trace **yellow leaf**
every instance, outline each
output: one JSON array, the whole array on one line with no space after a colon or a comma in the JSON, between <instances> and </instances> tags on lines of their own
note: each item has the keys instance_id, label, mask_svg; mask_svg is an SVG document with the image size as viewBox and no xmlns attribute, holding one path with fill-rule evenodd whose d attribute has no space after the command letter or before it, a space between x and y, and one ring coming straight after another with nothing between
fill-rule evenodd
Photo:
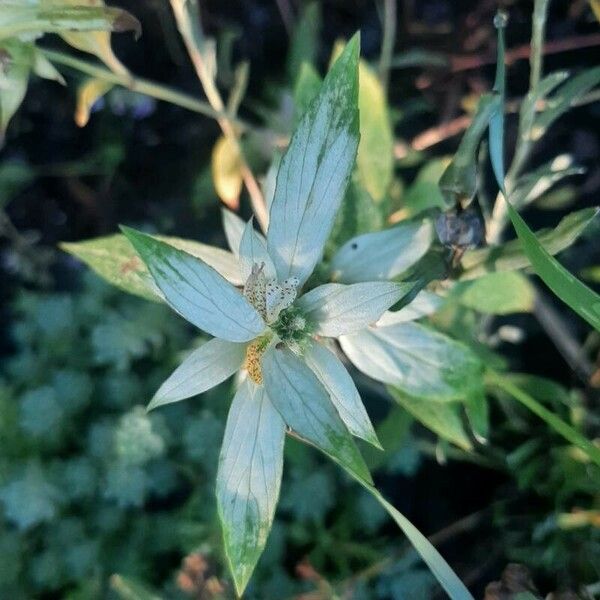
<instances>
[{"instance_id":1,"label":"yellow leaf","mask_svg":"<svg viewBox=\"0 0 600 600\"><path fill-rule=\"evenodd\" d=\"M95 102L109 91L113 86L102 79L90 78L80 85L77 91L77 104L74 117L76 124L80 127L84 127L89 121L91 109Z\"/></svg>"},{"instance_id":2,"label":"yellow leaf","mask_svg":"<svg viewBox=\"0 0 600 600\"><path fill-rule=\"evenodd\" d=\"M242 170L242 162L237 145L226 137L221 136L217 141L213 149L212 156L212 172L214 185L218 196L230 209L237 210L239 206L239 197L241 193L243 183Z\"/></svg>"},{"instance_id":3,"label":"yellow leaf","mask_svg":"<svg viewBox=\"0 0 600 600\"><path fill-rule=\"evenodd\" d=\"M600 22L600 0L589 0L590 5L595 16L598 21Z\"/></svg>"},{"instance_id":4,"label":"yellow leaf","mask_svg":"<svg viewBox=\"0 0 600 600\"><path fill-rule=\"evenodd\" d=\"M69 44L75 48L94 55L104 62L113 72L123 75L128 75L129 73L125 66L120 62L114 53L111 46L111 33L106 31L99 31L97 32L86 32L82 33L74 32L67 32L61 33L61 37ZM139 22L131 15L123 10L122 22L115 23L115 31L121 31L134 30L136 37L139 35ZM104 0L71 0L62 0L62 4L79 5L86 4L93 7L105 7Z\"/></svg>"}]
</instances>

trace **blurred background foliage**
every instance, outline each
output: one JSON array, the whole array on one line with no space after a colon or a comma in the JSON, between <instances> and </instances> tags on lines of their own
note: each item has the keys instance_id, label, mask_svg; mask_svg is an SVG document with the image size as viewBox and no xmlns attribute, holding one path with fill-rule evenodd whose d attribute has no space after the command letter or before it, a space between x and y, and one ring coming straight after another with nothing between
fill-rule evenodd
<instances>
[{"instance_id":1,"label":"blurred background foliage","mask_svg":"<svg viewBox=\"0 0 600 600\"><path fill-rule=\"evenodd\" d=\"M23 104L11 121L0 157L1 258L0 337L0 598L231 598L213 493L217 458L231 393L230 384L147 416L143 407L194 340L194 332L164 307L111 290L72 258L56 250L57 243L109 234L120 221L223 246L219 198L235 210L243 193L235 152L221 141L215 121L122 88L86 90L83 76L65 69L69 88L33 77ZM388 102L377 77L387 2L326 0L319 2L250 0L246 2L202 1L204 30L217 40L218 85L233 90L246 60L247 89L238 114L255 125L243 139L244 157L269 189L269 167L319 83L338 41L362 30L361 105L370 130L330 250L357 233L376 230L443 204L437 183L482 93L492 86L495 59L494 2L436 0L398 1L396 42L386 74ZM584 599L600 596L600 469L500 391L492 390L489 433L485 444L466 427L462 414L452 420L404 396L391 403L380 388L357 379L386 453L364 449L378 486L441 550L476 596L494 600L566 590ZM248 598L363 599L434 598L439 592L433 579L374 502L317 454L293 441L288 443L282 496L272 534L248 592ZM570 423L598 438L598 336L524 276L454 288L450 303L431 320L436 327L473 345L490 366L533 374L510 376L519 386ZM572 210L595 206L600 188L598 104L586 103L559 122L533 154L533 167L542 167L562 152L558 186L541 190L526 217L535 229L554 226ZM143 23L143 37L113 36L112 66L200 97L200 88L165 1L143 2L118 2ZM597 62L598 26L588 1L556 2L550 4L546 52L547 71L591 67ZM509 102L525 94L532 2L516 0L501 3L509 12ZM597 284L600 257L596 219L560 257L571 271ZM586 357L579 365L567 364L551 321L561 321ZM64 52L63 43L48 36L43 46ZM515 142L516 120L509 115L507 140ZM501 298L489 293L505 287L513 293ZM247 202L240 202L242 216L249 216ZM483 178L494 189L489 168Z\"/></svg>"}]
</instances>

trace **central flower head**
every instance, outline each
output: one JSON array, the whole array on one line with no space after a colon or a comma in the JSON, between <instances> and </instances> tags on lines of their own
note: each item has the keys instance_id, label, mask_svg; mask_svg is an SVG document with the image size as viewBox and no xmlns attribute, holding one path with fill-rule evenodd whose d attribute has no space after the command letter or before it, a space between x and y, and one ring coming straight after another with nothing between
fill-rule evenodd
<instances>
[{"instance_id":1,"label":"central flower head","mask_svg":"<svg viewBox=\"0 0 600 600\"><path fill-rule=\"evenodd\" d=\"M268 278L265 274L265 262L254 263L244 286L244 296L263 318L269 330L247 346L244 366L253 382L262 384L262 372L260 362L263 354L272 341L281 342L297 354L301 353L303 340L307 339L307 320L298 309L294 310L292 306L297 296L299 281L297 277L290 277L279 283L276 278Z\"/></svg>"},{"instance_id":2,"label":"central flower head","mask_svg":"<svg viewBox=\"0 0 600 600\"><path fill-rule=\"evenodd\" d=\"M276 279L267 279L264 273L265 263L261 262L260 264L254 263L250 274L244 286L244 295L259 313L268 325L275 323L283 310L291 306L296 298L299 281L297 277L291 277L278 284Z\"/></svg>"}]
</instances>

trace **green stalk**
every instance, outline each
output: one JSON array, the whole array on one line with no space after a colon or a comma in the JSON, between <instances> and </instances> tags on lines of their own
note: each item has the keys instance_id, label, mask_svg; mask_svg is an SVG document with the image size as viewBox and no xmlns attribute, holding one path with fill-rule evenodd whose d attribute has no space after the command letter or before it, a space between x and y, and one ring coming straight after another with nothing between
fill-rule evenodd
<instances>
[{"instance_id":1,"label":"green stalk","mask_svg":"<svg viewBox=\"0 0 600 600\"><path fill-rule=\"evenodd\" d=\"M128 75L118 74L105 68L74 57L64 53L46 49L40 49L44 56L54 63L69 67L85 74L113 84L122 86L134 91L181 107L214 119L232 118L223 112L214 110L208 103L197 100L191 96L149 80ZM243 129L247 129L248 125L235 118L236 125Z\"/></svg>"},{"instance_id":2,"label":"green stalk","mask_svg":"<svg viewBox=\"0 0 600 600\"><path fill-rule=\"evenodd\" d=\"M493 371L488 371L486 378L489 384L502 390L518 401L543 420L553 429L565 439L582 450L596 464L600 465L600 448L594 444L548 409L524 391L512 383L509 378Z\"/></svg>"},{"instance_id":3,"label":"green stalk","mask_svg":"<svg viewBox=\"0 0 600 600\"><path fill-rule=\"evenodd\" d=\"M387 90L392 59L396 35L396 19L397 13L396 0L384 0L383 21L383 37L379 63L379 76L384 89Z\"/></svg>"}]
</instances>

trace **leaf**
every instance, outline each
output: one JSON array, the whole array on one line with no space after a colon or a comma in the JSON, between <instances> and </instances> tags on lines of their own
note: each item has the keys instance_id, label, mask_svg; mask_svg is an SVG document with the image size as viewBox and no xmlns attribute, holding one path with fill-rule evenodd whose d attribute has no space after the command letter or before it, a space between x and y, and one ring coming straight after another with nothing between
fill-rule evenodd
<instances>
[{"instance_id":1,"label":"leaf","mask_svg":"<svg viewBox=\"0 0 600 600\"><path fill-rule=\"evenodd\" d=\"M297 81L304 64L313 64L317 58L320 43L321 19L321 9L318 2L309 2L303 9L292 36L290 47L287 59L287 70L289 81L293 83Z\"/></svg>"},{"instance_id":2,"label":"leaf","mask_svg":"<svg viewBox=\"0 0 600 600\"><path fill-rule=\"evenodd\" d=\"M427 291L420 291L413 300L397 311L386 311L377 322L376 325L382 327L415 320L428 316L438 311L446 303L446 299Z\"/></svg>"},{"instance_id":3,"label":"leaf","mask_svg":"<svg viewBox=\"0 0 600 600\"><path fill-rule=\"evenodd\" d=\"M411 543L448 595L451 600L474 600L467 589L436 549L422 533L401 513L392 505L372 486L367 485L359 481L385 509L405 534Z\"/></svg>"},{"instance_id":4,"label":"leaf","mask_svg":"<svg viewBox=\"0 0 600 600\"><path fill-rule=\"evenodd\" d=\"M597 21L600 22L600 0L589 0L589 3L592 10L595 16Z\"/></svg>"},{"instance_id":5,"label":"leaf","mask_svg":"<svg viewBox=\"0 0 600 600\"><path fill-rule=\"evenodd\" d=\"M330 70L317 97L313 100L293 136L279 167L275 192L270 213L270 224L267 234L268 249L281 281L295 275L303 285L322 255L325 243L331 231L337 211L350 178L358 144L358 113L357 104L359 39L356 35L348 44L344 52Z\"/></svg>"},{"instance_id":6,"label":"leaf","mask_svg":"<svg viewBox=\"0 0 600 600\"><path fill-rule=\"evenodd\" d=\"M509 215L524 251L536 273L553 292L592 326L600 332L600 296L574 276L547 252L519 214L507 200Z\"/></svg>"},{"instance_id":7,"label":"leaf","mask_svg":"<svg viewBox=\"0 0 600 600\"><path fill-rule=\"evenodd\" d=\"M144 263L140 260L132 245L124 235L116 234L80 242L60 244L61 249L77 257L110 283L127 292L155 301L164 301L162 293L157 287ZM159 236L158 239L201 259L216 270L229 281L235 285L242 285L237 260L229 252L190 240L165 236Z\"/></svg>"},{"instance_id":8,"label":"leaf","mask_svg":"<svg viewBox=\"0 0 600 600\"><path fill-rule=\"evenodd\" d=\"M1 145L9 122L21 104L26 94L30 72L33 62L33 46L29 44L22 44L16 41L11 41L11 43L3 45L0 49L0 60L2 64L0 71L0 145Z\"/></svg>"},{"instance_id":9,"label":"leaf","mask_svg":"<svg viewBox=\"0 0 600 600\"><path fill-rule=\"evenodd\" d=\"M333 337L354 332L376 322L386 310L395 304L412 289L412 283L374 282L368 282L348 285L333 283L321 285L302 296L296 304L302 310L309 321L314 327L314 333L329 337Z\"/></svg>"},{"instance_id":10,"label":"leaf","mask_svg":"<svg viewBox=\"0 0 600 600\"><path fill-rule=\"evenodd\" d=\"M143 233L127 227L121 228L147 266L155 282L162 292L167 303L182 316L194 325L216 337L235 342L248 341L258 336L263 332L265 325L259 314L243 295L228 282L215 270L200 259Z\"/></svg>"},{"instance_id":11,"label":"leaf","mask_svg":"<svg viewBox=\"0 0 600 600\"><path fill-rule=\"evenodd\" d=\"M391 64L392 68L430 67L436 67L445 68L449 67L449 62L448 58L445 54L429 51L419 48L414 48L398 54L393 57Z\"/></svg>"},{"instance_id":12,"label":"leaf","mask_svg":"<svg viewBox=\"0 0 600 600\"><path fill-rule=\"evenodd\" d=\"M214 338L193 351L188 355L182 363L163 383L152 399L147 408L151 410L160 406L195 396L212 388L224 381L241 368L245 357L246 345Z\"/></svg>"},{"instance_id":13,"label":"leaf","mask_svg":"<svg viewBox=\"0 0 600 600\"><path fill-rule=\"evenodd\" d=\"M547 100L545 109L535 117L531 131L531 139L535 141L539 140L553 123L573 106L576 101L597 85L600 84L600 67L595 67L586 70L579 74L569 79Z\"/></svg>"},{"instance_id":14,"label":"leaf","mask_svg":"<svg viewBox=\"0 0 600 600\"><path fill-rule=\"evenodd\" d=\"M312 340L304 354L305 361L327 391L340 417L351 433L381 449L380 444L353 380L344 366L334 353L322 344Z\"/></svg>"},{"instance_id":15,"label":"leaf","mask_svg":"<svg viewBox=\"0 0 600 600\"><path fill-rule=\"evenodd\" d=\"M118 8L110 8L102 6L73 6L66 0L43 0L38 4L33 5L29 4L25 5L21 2L4 2L0 16L0 40L30 34L76 32L112 31L119 32L133 30L138 37L142 29L138 20L125 10Z\"/></svg>"},{"instance_id":16,"label":"leaf","mask_svg":"<svg viewBox=\"0 0 600 600\"><path fill-rule=\"evenodd\" d=\"M360 123L360 140L357 157L357 167L359 176L363 186L376 203L381 203L385 198L393 176L393 146L394 142L389 112L384 88L377 76L364 60L359 62L359 101Z\"/></svg>"},{"instance_id":17,"label":"leaf","mask_svg":"<svg viewBox=\"0 0 600 600\"><path fill-rule=\"evenodd\" d=\"M307 365L286 349L271 348L266 351L262 361L262 370L267 394L289 427L306 441L320 449L361 481L371 482L371 478L363 459L344 424L338 415L326 390Z\"/></svg>"},{"instance_id":18,"label":"leaf","mask_svg":"<svg viewBox=\"0 0 600 600\"><path fill-rule=\"evenodd\" d=\"M480 99L473 120L464 134L456 153L440 179L439 186L448 206L454 206L458 201L464 206L472 200L477 190L477 159L476 154L480 141L487 129L490 119L499 109L500 99L498 95L492 94L483 94Z\"/></svg>"},{"instance_id":19,"label":"leaf","mask_svg":"<svg viewBox=\"0 0 600 600\"><path fill-rule=\"evenodd\" d=\"M129 75L128 71L115 55L111 46L111 36L110 32L100 31L102 32L88 32L84 34L65 32L61 34L64 40L73 47L96 56L101 60L115 73L121 75ZM105 6L104 0L87 0L87 5L101 8ZM76 6L81 3L81 0L60 0L64 4ZM140 29L139 25L136 29L138 37Z\"/></svg>"},{"instance_id":20,"label":"leaf","mask_svg":"<svg viewBox=\"0 0 600 600\"><path fill-rule=\"evenodd\" d=\"M76 124L80 127L84 127L89 121L91 110L95 103L114 86L102 79L94 78L89 78L80 85L77 90L77 103L74 117Z\"/></svg>"},{"instance_id":21,"label":"leaf","mask_svg":"<svg viewBox=\"0 0 600 600\"><path fill-rule=\"evenodd\" d=\"M253 225L252 218L246 225L241 239L239 252L242 278L246 282L252 271L253 265L263 265L263 273L268 280L276 278L276 271L272 260L267 251L266 242L263 236L256 231Z\"/></svg>"},{"instance_id":22,"label":"leaf","mask_svg":"<svg viewBox=\"0 0 600 600\"><path fill-rule=\"evenodd\" d=\"M400 224L390 229L378 232L363 234L351 239L344 244L333 257L331 263L331 276L332 280L344 283L353 283L378 280L387 280L395 277L403 273L425 255L431 244L433 232L430 221L414 221Z\"/></svg>"},{"instance_id":23,"label":"leaf","mask_svg":"<svg viewBox=\"0 0 600 600\"><path fill-rule=\"evenodd\" d=\"M293 95L294 99L294 124L298 124L312 101L318 94L322 84L322 79L314 67L309 63L304 62L302 65L294 86L294 91Z\"/></svg>"},{"instance_id":24,"label":"leaf","mask_svg":"<svg viewBox=\"0 0 600 600\"><path fill-rule=\"evenodd\" d=\"M401 199L401 208L396 214L405 218L411 218L431 208L444 208L445 204L439 185L440 178L450 162L446 157L441 159L430 160L418 173L413 184L406 190Z\"/></svg>"},{"instance_id":25,"label":"leaf","mask_svg":"<svg viewBox=\"0 0 600 600\"><path fill-rule=\"evenodd\" d=\"M480 394L474 394L469 397L465 403L465 411L473 433L480 443L486 443L488 438L490 425L489 404L483 389Z\"/></svg>"},{"instance_id":26,"label":"leaf","mask_svg":"<svg viewBox=\"0 0 600 600\"><path fill-rule=\"evenodd\" d=\"M473 393L480 391L482 383L482 366L479 360L468 347L442 334L414 322L409 322L383 327L371 327L350 335L340 336L339 341L344 352L357 368L373 379L393 386L415 397L443 402L464 400Z\"/></svg>"},{"instance_id":27,"label":"leaf","mask_svg":"<svg viewBox=\"0 0 600 600\"><path fill-rule=\"evenodd\" d=\"M536 273L557 296L596 329L600 331L600 296L575 277L547 252L511 203L504 187L504 168L499 158L502 154L503 142L503 128L490 132L490 155L497 181L507 206L508 213L524 251ZM532 134L535 139L540 126L543 131L557 118L570 107L572 101L600 81L600 68L591 69L561 87L559 93L554 95L551 107L536 119ZM504 104L503 90L504 86L504 67L502 61L498 66L497 81L501 81L500 101ZM499 40L502 40L502 29L500 28Z\"/></svg>"},{"instance_id":28,"label":"leaf","mask_svg":"<svg viewBox=\"0 0 600 600\"><path fill-rule=\"evenodd\" d=\"M236 393L229 412L219 463L217 478L217 503L222 526L226 553L238 595L242 595L265 545L271 528L279 494L283 464L283 451L285 432L285 425L277 410L273 407L262 386L257 386L246 378Z\"/></svg>"},{"instance_id":29,"label":"leaf","mask_svg":"<svg viewBox=\"0 0 600 600\"><path fill-rule=\"evenodd\" d=\"M33 50L34 52L32 69L35 74L41 78L58 82L62 85L67 85L63 77L41 51L34 47Z\"/></svg>"},{"instance_id":30,"label":"leaf","mask_svg":"<svg viewBox=\"0 0 600 600\"><path fill-rule=\"evenodd\" d=\"M530 312L534 309L535 295L535 290L525 275L515 271L505 271L486 275L473 281L456 284L451 294L463 305L483 313L500 315L504 315L519 312Z\"/></svg>"},{"instance_id":31,"label":"leaf","mask_svg":"<svg viewBox=\"0 0 600 600\"><path fill-rule=\"evenodd\" d=\"M246 222L242 219L234 212L228 209L222 208L221 212L224 231L231 252L237 257L239 256L239 252L240 244L244 230L246 226Z\"/></svg>"},{"instance_id":32,"label":"leaf","mask_svg":"<svg viewBox=\"0 0 600 600\"><path fill-rule=\"evenodd\" d=\"M523 249L519 240L513 240L499 246L467 251L462 261L464 271L460 278L466 280L479 277L486 273L500 271L507 271L525 268L532 265ZM554 230L541 230L536 233L539 242L546 251L551 254L556 254L571 246L582 233L597 213L598 209L588 208L568 214Z\"/></svg>"},{"instance_id":33,"label":"leaf","mask_svg":"<svg viewBox=\"0 0 600 600\"><path fill-rule=\"evenodd\" d=\"M553 429L572 444L580 448L591 460L600 466L600 447L591 442L552 412L546 408L531 396L513 384L508 377L502 375L488 370L487 377L488 383L506 392L543 420Z\"/></svg>"},{"instance_id":34,"label":"leaf","mask_svg":"<svg viewBox=\"0 0 600 600\"><path fill-rule=\"evenodd\" d=\"M505 79L505 42L504 29L507 23L507 15L503 12L499 10L494 19L494 24L498 32L497 55L497 67L495 81L493 91L496 100L495 107L490 116L489 127L489 137L490 141L489 148L491 162L494 173L498 182L503 182L504 178L504 117ZM504 192L504 184L500 183L500 187Z\"/></svg>"},{"instance_id":35,"label":"leaf","mask_svg":"<svg viewBox=\"0 0 600 600\"><path fill-rule=\"evenodd\" d=\"M442 438L451 442L464 450L472 450L472 445L468 435L465 430L461 416L460 403L447 403L443 404L416 396L412 396L403 391L392 386L387 386L387 390L397 403L422 424Z\"/></svg>"},{"instance_id":36,"label":"leaf","mask_svg":"<svg viewBox=\"0 0 600 600\"><path fill-rule=\"evenodd\" d=\"M326 248L326 255L330 256L350 239L358 235L381 230L385 224L386 216L383 206L375 204L368 192L360 185L356 172L352 177L345 196L337 215L331 235Z\"/></svg>"},{"instance_id":37,"label":"leaf","mask_svg":"<svg viewBox=\"0 0 600 600\"><path fill-rule=\"evenodd\" d=\"M555 184L565 178L575 175L585 173L585 169L577 166L573 166L573 160L571 155L563 154L556 157L550 162L519 178L515 187L511 194L512 202L515 206L522 207L531 203L541 197Z\"/></svg>"},{"instance_id":38,"label":"leaf","mask_svg":"<svg viewBox=\"0 0 600 600\"><path fill-rule=\"evenodd\" d=\"M281 154L275 150L271 163L262 183L262 189L267 209L270 212L275 192L277 175L281 161Z\"/></svg>"},{"instance_id":39,"label":"leaf","mask_svg":"<svg viewBox=\"0 0 600 600\"><path fill-rule=\"evenodd\" d=\"M239 198L243 187L242 162L238 147L236 142L225 136L220 136L213 149L212 156L212 172L215 189L222 202L230 209L235 210L239 209Z\"/></svg>"}]
</instances>

